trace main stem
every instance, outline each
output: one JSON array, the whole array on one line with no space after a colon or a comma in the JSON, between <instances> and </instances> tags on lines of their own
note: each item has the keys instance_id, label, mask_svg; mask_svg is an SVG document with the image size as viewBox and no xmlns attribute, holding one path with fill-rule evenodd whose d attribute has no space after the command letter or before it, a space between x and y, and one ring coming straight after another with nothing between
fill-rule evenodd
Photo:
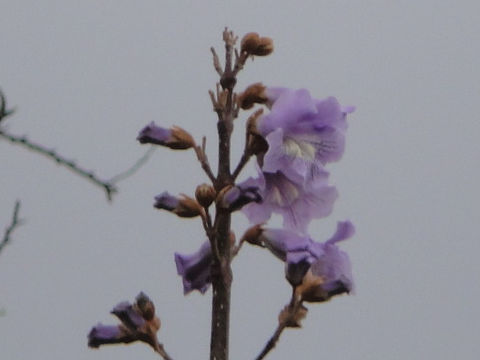
<instances>
[{"instance_id":1,"label":"main stem","mask_svg":"<svg viewBox=\"0 0 480 360\"><path fill-rule=\"evenodd\" d=\"M211 272L213 293L212 304L211 345L210 360L228 360L229 352L229 327L232 274L231 269L231 250L232 246L230 234L231 218L230 212L218 207L214 224L214 238L213 245L217 248L212 252L215 254ZM226 57L225 70L220 80L223 90L227 92L227 98L223 108L218 113L219 154L218 175L215 184L217 193L226 186L231 185L233 180L230 170L230 139L233 128L234 111L233 90L236 80L232 68L233 37L228 37L229 33L225 31L224 36L226 51Z\"/></svg>"}]
</instances>

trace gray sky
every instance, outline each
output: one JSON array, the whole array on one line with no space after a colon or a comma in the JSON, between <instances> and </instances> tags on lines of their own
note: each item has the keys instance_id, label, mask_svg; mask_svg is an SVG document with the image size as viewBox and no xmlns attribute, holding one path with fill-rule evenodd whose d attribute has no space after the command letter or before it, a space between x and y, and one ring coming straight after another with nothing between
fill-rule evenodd
<instances>
[{"instance_id":1,"label":"gray sky","mask_svg":"<svg viewBox=\"0 0 480 360\"><path fill-rule=\"evenodd\" d=\"M206 134L211 162L216 163L215 117L207 93L217 81L208 48L213 45L222 52L221 32L226 24L239 35L252 31L274 38L276 48L272 57L254 59L240 75L239 89L259 80L268 85L308 88L315 97L336 96L342 104L358 106L351 118L344 160L329 168L340 195L332 215L311 225L312 237L323 241L332 233L338 220L350 219L357 226L357 236L341 245L352 257L357 294L337 298L327 304L312 305L302 330L286 330L270 359L449 359L476 360L480 351L478 234L480 127L476 110L480 93L480 6L474 1L305 1L300 3L273 1L53 1L0 1L0 85L17 112L7 123L11 133L26 134L36 141L51 146L107 178L127 168L147 150L134 140L139 130L151 120L166 126L176 124L189 130L197 139ZM119 300L132 300L141 289L154 299L162 322L160 338L175 359L208 359L210 296L194 293L184 298L173 260L173 251L192 252L205 240L198 220L183 221L152 208L153 196L165 190L192 194L196 185L206 180L192 153L157 150L149 163L135 176L122 183L112 205L106 203L102 191L40 156L0 141L0 229L8 224L15 199L22 199L21 215L27 222L13 234L13 243L0 254L0 305L7 313L0 320L0 350L4 359L154 359L158 356L141 344L92 350L86 347L86 334L96 322L116 322L108 313ZM275 328L278 313L290 294L281 263L260 249L245 248L235 261L231 339L231 359L253 359ZM234 158L240 157L244 114L237 125ZM240 214L233 223L238 237L248 224Z\"/></svg>"}]
</instances>

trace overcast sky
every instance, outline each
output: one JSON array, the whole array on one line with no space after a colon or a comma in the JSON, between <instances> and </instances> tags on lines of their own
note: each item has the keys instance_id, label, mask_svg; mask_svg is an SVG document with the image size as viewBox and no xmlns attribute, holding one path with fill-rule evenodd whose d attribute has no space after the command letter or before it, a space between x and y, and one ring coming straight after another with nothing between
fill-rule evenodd
<instances>
[{"instance_id":1,"label":"overcast sky","mask_svg":"<svg viewBox=\"0 0 480 360\"><path fill-rule=\"evenodd\" d=\"M340 162L330 167L332 180L341 195L331 216L311 224L311 236L322 242L333 232L337 221L349 219L357 226L356 236L340 245L352 258L357 293L337 298L326 304L311 304L302 330L287 330L269 359L383 360L388 359L477 359L480 352L479 218L479 191L480 123L477 113L480 91L480 7L477 1L261 1L146 1L102 0L64 1L0 0L0 87L17 111L7 122L8 131L52 147L106 179L128 167L148 149L134 141L139 130L151 121L168 126L176 124L190 131L197 139L206 134L210 161L216 163L215 117L206 90L214 88L217 77L211 65L210 45L222 52L221 32L226 25L240 35L254 30L275 40L275 54L249 62L239 78L239 90L258 80L268 85L308 88L315 97L336 96L341 103L358 107L349 118L346 153ZM192 152L171 152L160 148L136 175L123 182L112 204L107 203L101 190L43 157L0 140L0 230L8 225L16 198L22 201L20 213L26 223L14 232L12 243L0 253L0 346L1 359L155 359L159 357L143 344L88 349L86 335L96 322L115 323L109 312L118 301L131 300L143 289L155 302L163 324L159 337L174 359L207 359L209 354L210 290L204 297L197 292L184 297L173 259L173 252L193 253L205 239L198 220L182 220L152 208L153 197L164 191L192 194L197 184L207 181ZM253 359L274 330L278 312L288 300L290 289L283 277L283 265L264 250L246 247L235 260L231 327L231 359ZM245 113L236 125L234 159L240 158ZM233 224L238 238L248 225L240 213Z\"/></svg>"}]
</instances>

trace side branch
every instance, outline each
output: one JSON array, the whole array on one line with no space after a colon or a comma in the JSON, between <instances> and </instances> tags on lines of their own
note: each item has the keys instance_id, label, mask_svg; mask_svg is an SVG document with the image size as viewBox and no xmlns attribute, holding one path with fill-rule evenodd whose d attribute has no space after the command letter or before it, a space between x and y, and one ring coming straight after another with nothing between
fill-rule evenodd
<instances>
[{"instance_id":1,"label":"side branch","mask_svg":"<svg viewBox=\"0 0 480 360\"><path fill-rule=\"evenodd\" d=\"M19 220L18 215L20 207L20 202L18 199L15 203L14 209L11 222L10 224L6 229L2 240L0 243L0 252L2 251L5 246L9 243L11 234L15 229L17 227L21 225L23 221Z\"/></svg>"},{"instance_id":2,"label":"side branch","mask_svg":"<svg viewBox=\"0 0 480 360\"><path fill-rule=\"evenodd\" d=\"M115 184L126 179L127 178L135 174L149 159L153 153L156 149L156 148L152 146L146 151L144 155L137 160L131 167L124 171L112 177L109 181L110 184Z\"/></svg>"},{"instance_id":3,"label":"side branch","mask_svg":"<svg viewBox=\"0 0 480 360\"><path fill-rule=\"evenodd\" d=\"M269 352L275 347L284 329L288 327L300 327L300 320L305 316L306 312L306 308L302 306L301 298L297 297L294 291L291 301L279 315L279 323L275 331L271 337L265 345L261 352L254 360L260 360L264 359Z\"/></svg>"},{"instance_id":4,"label":"side branch","mask_svg":"<svg viewBox=\"0 0 480 360\"><path fill-rule=\"evenodd\" d=\"M206 153L206 137L202 137L202 147L198 146L198 145L194 147L195 152L203 170L204 170L206 174L212 182L214 185L216 181L216 179L210 167Z\"/></svg>"},{"instance_id":5,"label":"side branch","mask_svg":"<svg viewBox=\"0 0 480 360\"><path fill-rule=\"evenodd\" d=\"M54 151L46 148L41 145L33 143L24 136L18 136L12 135L0 130L0 136L15 144L17 144L47 157L61 165L66 167L76 174L92 182L104 190L108 201L112 201L112 195L118 190L111 181L103 181L96 176L93 172L80 168L76 163L61 156Z\"/></svg>"}]
</instances>

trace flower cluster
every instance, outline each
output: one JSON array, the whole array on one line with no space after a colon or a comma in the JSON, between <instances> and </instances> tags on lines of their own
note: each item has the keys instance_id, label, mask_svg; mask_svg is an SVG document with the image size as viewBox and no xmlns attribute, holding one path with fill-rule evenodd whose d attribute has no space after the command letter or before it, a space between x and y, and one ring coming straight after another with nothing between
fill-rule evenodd
<instances>
[{"instance_id":1,"label":"flower cluster","mask_svg":"<svg viewBox=\"0 0 480 360\"><path fill-rule=\"evenodd\" d=\"M348 114L354 111L354 107L342 107L334 97L315 100L305 88L296 90L282 87L267 87L257 82L239 94L235 93L236 76L250 57L268 55L273 52L273 41L256 33L245 34L239 48L234 48L237 38L226 29L223 36L226 52L225 68L221 67L219 58L212 47L214 67L220 77L215 91L209 91L214 111L218 116L219 158L218 174L214 176L206 155L206 138L200 147L188 132L178 127L164 128L151 123L141 130L137 138L140 143L159 145L175 150L193 149L211 184L198 184L194 197L163 192L155 197L154 207L184 218L200 218L207 238L197 251L191 254L174 253L177 272L182 278L184 295L196 290L204 295L212 284L213 294L211 358L225 359L228 346L228 313L230 306L231 262L245 243L265 248L285 264L285 277L293 289L290 303L280 312L278 329L257 359L262 359L275 344L281 331L287 327L299 327L307 312L304 302L325 302L337 295L351 292L354 286L349 256L338 247L338 243L353 236L356 229L350 221L339 221L336 232L325 242L317 242L309 235L308 228L312 221L329 215L338 196L336 188L329 183L328 164L339 160L344 153ZM168 360L156 340L155 334L159 326L153 310L146 316L137 297L137 304L121 303L111 312L123 322L117 326L96 325L89 334L89 345L93 347L109 343L126 343L138 340L147 342ZM247 110L256 106L261 106L246 120L245 149L236 167L230 167L230 139L240 110ZM231 227L231 215L239 209L244 213L252 225L237 242ZM256 175L237 183L237 177L251 157L256 160ZM265 225L274 213L283 217L283 228L273 229Z\"/></svg>"},{"instance_id":2,"label":"flower cluster","mask_svg":"<svg viewBox=\"0 0 480 360\"><path fill-rule=\"evenodd\" d=\"M143 292L137 296L134 304L125 301L116 305L110 313L114 315L119 319L121 323L117 325L104 325L100 323L93 327L88 335L88 345L93 348L97 348L101 345L109 344L128 343L139 341L145 342L157 350L159 345L157 339L156 334L160 328L160 320L155 314L155 307L153 303Z\"/></svg>"}]
</instances>

